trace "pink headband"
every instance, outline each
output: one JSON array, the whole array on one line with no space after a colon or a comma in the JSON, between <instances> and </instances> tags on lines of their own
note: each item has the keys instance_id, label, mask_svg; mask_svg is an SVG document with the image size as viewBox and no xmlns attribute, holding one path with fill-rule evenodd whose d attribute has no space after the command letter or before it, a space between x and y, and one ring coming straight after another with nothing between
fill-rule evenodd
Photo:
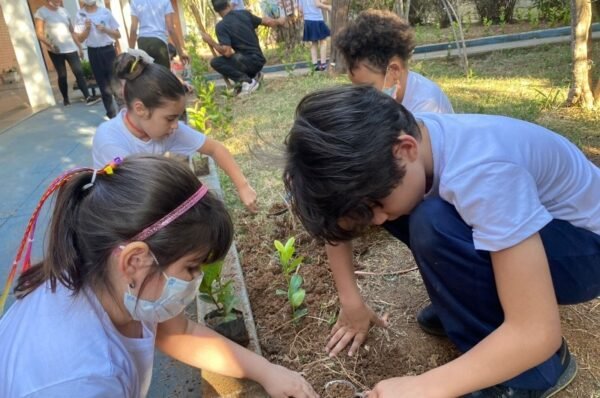
<instances>
[{"instance_id":1,"label":"pink headband","mask_svg":"<svg viewBox=\"0 0 600 398\"><path fill-rule=\"evenodd\" d=\"M208 188L203 184L196 192L180 205L168 214L133 237L130 241L142 241L150 237L160 230L168 225L186 212L203 198L208 191Z\"/></svg>"}]
</instances>

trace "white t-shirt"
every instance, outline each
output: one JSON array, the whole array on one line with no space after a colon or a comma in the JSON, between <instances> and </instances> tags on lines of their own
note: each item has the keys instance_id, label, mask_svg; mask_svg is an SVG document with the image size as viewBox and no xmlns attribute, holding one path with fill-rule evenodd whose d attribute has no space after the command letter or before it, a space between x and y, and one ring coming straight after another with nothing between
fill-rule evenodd
<instances>
[{"instance_id":1,"label":"white t-shirt","mask_svg":"<svg viewBox=\"0 0 600 398\"><path fill-rule=\"evenodd\" d=\"M432 188L428 195L437 195L453 205L464 221L472 228L475 248L479 250L498 251L515 245L537 232L553 219L560 219L600 235L600 169L591 163L576 146L563 137L535 124L502 116L427 113L414 115L425 123L431 138L434 167L434 180Z\"/></svg>"},{"instance_id":2,"label":"white t-shirt","mask_svg":"<svg viewBox=\"0 0 600 398\"><path fill-rule=\"evenodd\" d=\"M165 18L169 14L174 13L171 2L170 0L132 0L130 4L131 10L131 15L137 17L139 21L138 37L150 37L158 38L168 44L168 35Z\"/></svg>"},{"instance_id":3,"label":"white t-shirt","mask_svg":"<svg viewBox=\"0 0 600 398\"><path fill-rule=\"evenodd\" d=\"M412 112L454 113L451 103L447 97L436 83L413 71L409 71L402 105Z\"/></svg>"},{"instance_id":4,"label":"white t-shirt","mask_svg":"<svg viewBox=\"0 0 600 398\"><path fill-rule=\"evenodd\" d=\"M99 168L104 166L110 162L116 157L124 158L129 155L136 154L163 154L170 152L183 155L188 156L199 150L204 144L206 139L205 135L180 122L175 132L160 140L154 140L144 141L138 138L131 133L126 126L123 119L126 111L122 110L116 117L103 123L98 127L93 139L92 151L94 167Z\"/></svg>"},{"instance_id":5,"label":"white t-shirt","mask_svg":"<svg viewBox=\"0 0 600 398\"><path fill-rule=\"evenodd\" d=\"M54 11L42 6L35 13L34 18L44 21L44 30L47 40L52 44L58 46L60 54L64 54L78 51L78 48L74 40L70 31L70 26L72 26L71 18L66 10L61 7Z\"/></svg>"},{"instance_id":6,"label":"white t-shirt","mask_svg":"<svg viewBox=\"0 0 600 398\"><path fill-rule=\"evenodd\" d=\"M322 9L318 8L315 4L315 0L300 0L300 6L302 10L303 19L307 21L324 21Z\"/></svg>"},{"instance_id":7,"label":"white t-shirt","mask_svg":"<svg viewBox=\"0 0 600 398\"><path fill-rule=\"evenodd\" d=\"M88 18L92 23L89 35L85 42L87 46L93 48L111 45L115 42L108 34L100 32L96 27L96 25L103 25L107 28L113 30L119 30L119 25L118 23L109 10L103 7L98 7L96 12L90 13L83 8L78 11L75 21L75 26L74 28L77 33L85 32L85 23Z\"/></svg>"},{"instance_id":8,"label":"white t-shirt","mask_svg":"<svg viewBox=\"0 0 600 398\"><path fill-rule=\"evenodd\" d=\"M244 10L245 8L244 1L242 0L230 0L230 4L231 4L234 10Z\"/></svg>"},{"instance_id":9,"label":"white t-shirt","mask_svg":"<svg viewBox=\"0 0 600 398\"><path fill-rule=\"evenodd\" d=\"M84 288L77 296L59 283L56 292L52 293L48 284L39 287L23 299L14 302L0 322L0 396L13 398L94 397L115 397L138 398L147 395L151 379L154 351L156 325L143 323L143 337L138 339L125 337L118 332L92 291Z\"/></svg>"}]
</instances>

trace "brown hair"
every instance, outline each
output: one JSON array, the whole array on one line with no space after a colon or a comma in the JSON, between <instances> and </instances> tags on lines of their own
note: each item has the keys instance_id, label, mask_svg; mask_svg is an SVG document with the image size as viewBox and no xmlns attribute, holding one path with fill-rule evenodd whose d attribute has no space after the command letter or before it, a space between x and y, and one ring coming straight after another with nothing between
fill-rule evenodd
<instances>
[{"instance_id":1,"label":"brown hair","mask_svg":"<svg viewBox=\"0 0 600 398\"><path fill-rule=\"evenodd\" d=\"M20 276L15 291L16 298L23 298L43 283L50 282L52 290L60 283L77 294L84 286L100 286L112 291L109 281L107 263L115 248L131 239L138 233L170 212L191 196L202 185L193 173L185 166L171 159L153 155L135 155L125 159L114 171L112 175L98 174L93 187L84 190L83 186L91 181L92 171L75 174L58 191L48 232L49 240L43 260L29 269ZM174 221L145 240L158 261L150 275L165 269L169 265L186 255L197 254L203 258L203 263L208 263L224 258L232 242L233 230L231 219L222 202L209 192L196 204Z\"/></svg>"},{"instance_id":2,"label":"brown hair","mask_svg":"<svg viewBox=\"0 0 600 398\"><path fill-rule=\"evenodd\" d=\"M176 101L185 95L185 89L183 85L175 75L170 70L163 66L155 63L147 63L142 59L127 53L123 53L116 57L114 65L114 74L117 78L125 80L124 89L124 99L129 109L135 99L140 100L150 111L163 105L166 100Z\"/></svg>"},{"instance_id":3,"label":"brown hair","mask_svg":"<svg viewBox=\"0 0 600 398\"><path fill-rule=\"evenodd\" d=\"M350 72L355 69L358 63L365 60L381 73L385 73L391 58L397 55L405 64L409 60L415 47L414 32L408 21L391 12L387 11L369 9L360 13L355 20L348 23L334 38L335 45L343 55Z\"/></svg>"}]
</instances>

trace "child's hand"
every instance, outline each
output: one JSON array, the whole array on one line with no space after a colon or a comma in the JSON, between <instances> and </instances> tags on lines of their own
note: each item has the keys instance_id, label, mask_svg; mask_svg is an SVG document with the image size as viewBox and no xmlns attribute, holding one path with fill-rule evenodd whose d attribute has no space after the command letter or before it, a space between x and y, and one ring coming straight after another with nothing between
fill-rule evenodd
<instances>
[{"instance_id":1,"label":"child's hand","mask_svg":"<svg viewBox=\"0 0 600 398\"><path fill-rule=\"evenodd\" d=\"M351 342L353 342L348 352L349 357L353 355L365 341L371 324L382 327L387 327L387 315L380 317L367 305L363 304L359 307L350 309L341 307L338 319L331 332L329 341L326 346L326 350L331 356L335 356Z\"/></svg>"},{"instance_id":2,"label":"child's hand","mask_svg":"<svg viewBox=\"0 0 600 398\"><path fill-rule=\"evenodd\" d=\"M408 376L406 377L399 377L383 380L376 385L373 390L368 392L366 398L390 398L394 397L411 398L426 398L432 396L428 390L427 385L423 384L423 378L419 376Z\"/></svg>"},{"instance_id":3,"label":"child's hand","mask_svg":"<svg viewBox=\"0 0 600 398\"><path fill-rule=\"evenodd\" d=\"M269 368L265 369L264 376L259 382L271 397L278 398L285 398L289 397L300 398L318 398L318 396L309 383L298 373L278 365L270 364Z\"/></svg>"},{"instance_id":4,"label":"child's hand","mask_svg":"<svg viewBox=\"0 0 600 398\"><path fill-rule=\"evenodd\" d=\"M242 202L250 212L255 213L258 211L257 202L257 195L254 189L248 184L247 184L238 190L239 196Z\"/></svg>"}]
</instances>

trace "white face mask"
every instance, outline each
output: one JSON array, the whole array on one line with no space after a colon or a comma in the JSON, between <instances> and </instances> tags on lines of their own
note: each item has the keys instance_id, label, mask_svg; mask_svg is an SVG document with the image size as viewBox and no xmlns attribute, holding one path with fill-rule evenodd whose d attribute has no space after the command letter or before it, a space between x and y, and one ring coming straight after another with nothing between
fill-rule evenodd
<instances>
[{"instance_id":1,"label":"white face mask","mask_svg":"<svg viewBox=\"0 0 600 398\"><path fill-rule=\"evenodd\" d=\"M387 80L388 74L387 69L384 77L384 81L382 91L384 93L396 100L397 98L397 92L399 88L398 84L395 84L390 87L386 88L385 88Z\"/></svg>"},{"instance_id":2,"label":"white face mask","mask_svg":"<svg viewBox=\"0 0 600 398\"><path fill-rule=\"evenodd\" d=\"M151 301L140 299L133 295L129 289L124 295L124 304L134 320L156 323L160 323L170 319L178 315L184 310L186 306L192 302L202 281L203 273L190 281L185 281L174 277L170 277L163 273L166 280L161 296L155 301Z\"/></svg>"},{"instance_id":3,"label":"white face mask","mask_svg":"<svg viewBox=\"0 0 600 398\"><path fill-rule=\"evenodd\" d=\"M83 4L88 6L92 6L96 4L96 0L83 0Z\"/></svg>"}]
</instances>

